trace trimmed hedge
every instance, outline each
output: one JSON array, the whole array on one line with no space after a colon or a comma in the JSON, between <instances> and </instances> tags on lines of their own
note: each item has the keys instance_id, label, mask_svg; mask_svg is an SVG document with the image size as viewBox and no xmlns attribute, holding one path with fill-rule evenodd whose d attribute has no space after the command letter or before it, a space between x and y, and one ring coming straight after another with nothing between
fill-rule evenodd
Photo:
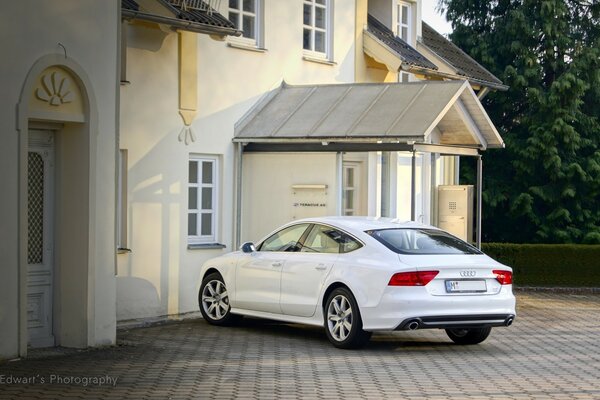
<instances>
[{"instance_id":1,"label":"trimmed hedge","mask_svg":"<svg viewBox=\"0 0 600 400\"><path fill-rule=\"evenodd\" d=\"M548 244L520 244L498 243L484 243L481 248L486 254L500 262L513 268L515 286L549 286L572 287L600 287L600 245Z\"/></svg>"}]
</instances>

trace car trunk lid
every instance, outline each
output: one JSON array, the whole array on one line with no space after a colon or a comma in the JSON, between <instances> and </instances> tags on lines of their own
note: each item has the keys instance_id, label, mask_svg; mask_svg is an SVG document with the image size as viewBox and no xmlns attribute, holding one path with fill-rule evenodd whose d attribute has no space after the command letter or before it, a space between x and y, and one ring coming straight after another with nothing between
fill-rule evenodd
<instances>
[{"instance_id":1,"label":"car trunk lid","mask_svg":"<svg viewBox=\"0 0 600 400\"><path fill-rule=\"evenodd\" d=\"M510 268L502 265L485 255L429 255L425 256L399 255L400 261L413 267L418 271L440 271L425 287L431 295L442 296L473 295L489 295L499 293L502 287L493 271L501 269L510 271Z\"/></svg>"}]
</instances>

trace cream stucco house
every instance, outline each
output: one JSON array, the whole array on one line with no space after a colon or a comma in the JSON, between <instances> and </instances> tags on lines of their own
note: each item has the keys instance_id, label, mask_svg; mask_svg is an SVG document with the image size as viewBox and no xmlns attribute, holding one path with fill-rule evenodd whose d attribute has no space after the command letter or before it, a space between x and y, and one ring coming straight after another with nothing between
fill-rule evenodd
<instances>
[{"instance_id":1,"label":"cream stucco house","mask_svg":"<svg viewBox=\"0 0 600 400\"><path fill-rule=\"evenodd\" d=\"M478 99L488 91L506 89L500 81L421 20L421 1L390 0L152 0L92 1L59 0L52 2L19 1L2 4L2 15L19 15L3 24L2 51L15 57L1 66L8 98L2 109L1 161L5 167L0 178L7 195L2 197L2 270L0 314L0 358L25 355L29 346L59 345L81 347L114 343L117 321L158 317L196 311L200 267L205 260L236 249L243 240L256 241L280 224L298 218L330 214L389 216L438 224L437 190L440 185L456 185L459 156L477 157L486 149L504 145Z\"/></svg>"}]
</instances>

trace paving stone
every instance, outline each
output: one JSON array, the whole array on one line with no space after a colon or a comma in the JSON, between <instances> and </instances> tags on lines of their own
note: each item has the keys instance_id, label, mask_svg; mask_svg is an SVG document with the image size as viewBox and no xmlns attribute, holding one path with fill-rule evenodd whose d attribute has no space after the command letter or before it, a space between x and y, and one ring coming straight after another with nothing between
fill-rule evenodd
<instances>
[{"instance_id":1,"label":"paving stone","mask_svg":"<svg viewBox=\"0 0 600 400\"><path fill-rule=\"evenodd\" d=\"M539 292L518 292L518 318L511 328L495 328L485 343L474 346L459 346L452 343L441 330L376 333L367 347L357 351L339 350L330 345L321 329L248 318L235 327L224 328L210 326L200 319L122 331L118 331L118 346L81 351L67 349L33 350L28 359L0 364L0 377L38 377L35 384L0 384L0 399L174 399L341 399L424 399L600 399L600 352L597 345L600 334L600 295L580 295ZM118 380L116 384L82 384L81 378L108 377ZM50 376L63 377L63 383L50 382Z\"/></svg>"}]
</instances>

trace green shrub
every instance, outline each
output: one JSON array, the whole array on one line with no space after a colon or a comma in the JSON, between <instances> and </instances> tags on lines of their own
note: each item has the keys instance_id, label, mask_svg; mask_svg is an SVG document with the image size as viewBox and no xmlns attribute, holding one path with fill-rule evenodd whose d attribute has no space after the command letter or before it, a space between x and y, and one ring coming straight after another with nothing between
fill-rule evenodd
<instances>
[{"instance_id":1,"label":"green shrub","mask_svg":"<svg viewBox=\"0 0 600 400\"><path fill-rule=\"evenodd\" d=\"M574 287L600 287L600 245L546 244L519 244L497 243L486 243L481 246L483 251L496 260L513 268L515 286L551 286Z\"/></svg>"}]
</instances>

